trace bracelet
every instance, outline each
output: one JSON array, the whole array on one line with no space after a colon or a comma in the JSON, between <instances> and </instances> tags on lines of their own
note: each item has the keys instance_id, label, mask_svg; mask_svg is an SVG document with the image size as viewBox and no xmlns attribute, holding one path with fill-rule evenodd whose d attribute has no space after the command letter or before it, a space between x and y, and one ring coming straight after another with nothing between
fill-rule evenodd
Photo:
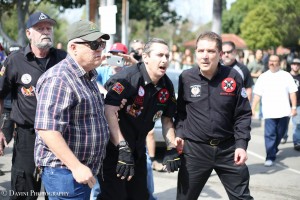
<instances>
[{"instance_id":1,"label":"bracelet","mask_svg":"<svg viewBox=\"0 0 300 200\"><path fill-rule=\"evenodd\" d=\"M293 106L292 109L297 109L297 107L295 106Z\"/></svg>"}]
</instances>

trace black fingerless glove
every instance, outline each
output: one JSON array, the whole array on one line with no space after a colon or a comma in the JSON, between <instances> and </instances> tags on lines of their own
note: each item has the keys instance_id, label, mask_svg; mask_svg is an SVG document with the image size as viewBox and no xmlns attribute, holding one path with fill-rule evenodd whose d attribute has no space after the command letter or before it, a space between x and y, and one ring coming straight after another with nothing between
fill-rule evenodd
<instances>
[{"instance_id":1,"label":"black fingerless glove","mask_svg":"<svg viewBox=\"0 0 300 200\"><path fill-rule=\"evenodd\" d=\"M128 178L129 176L133 176L134 174L134 159L132 153L132 152L126 141L121 141L119 145L118 144L119 151L118 164L117 162L116 172L120 178L121 177Z\"/></svg>"},{"instance_id":2,"label":"black fingerless glove","mask_svg":"<svg viewBox=\"0 0 300 200\"><path fill-rule=\"evenodd\" d=\"M176 148L170 148L172 149L167 149L167 150L164 157L163 161L163 165L166 165L167 171L170 172L178 171L179 167L180 169L181 161L180 156L177 151Z\"/></svg>"}]
</instances>

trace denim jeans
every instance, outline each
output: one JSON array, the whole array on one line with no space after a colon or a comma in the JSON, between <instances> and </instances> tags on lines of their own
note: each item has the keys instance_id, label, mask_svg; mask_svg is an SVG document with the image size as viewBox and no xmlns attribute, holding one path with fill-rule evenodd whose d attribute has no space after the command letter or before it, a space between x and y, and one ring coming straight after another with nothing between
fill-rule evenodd
<instances>
[{"instance_id":1,"label":"denim jeans","mask_svg":"<svg viewBox=\"0 0 300 200\"><path fill-rule=\"evenodd\" d=\"M300 106L298 106L297 109L297 115L292 118L293 130L292 129L293 133L293 141L294 145L299 144L300 144Z\"/></svg>"},{"instance_id":2,"label":"denim jeans","mask_svg":"<svg viewBox=\"0 0 300 200\"><path fill-rule=\"evenodd\" d=\"M289 117L284 117L280 118L271 118L265 119L265 132L264 130L265 136L265 145L266 151L267 157L266 155L266 160L270 160L274 161L276 158L276 154L278 151L278 146L280 143L280 142L287 130L288 129Z\"/></svg>"},{"instance_id":3,"label":"denim jeans","mask_svg":"<svg viewBox=\"0 0 300 200\"><path fill-rule=\"evenodd\" d=\"M42 181L44 185L48 195L49 200L68 199L85 200L89 200L90 196L91 190L87 184L81 184L75 181L75 179L74 179L71 171L67 169L60 168L44 167L43 170L42 177Z\"/></svg>"}]
</instances>

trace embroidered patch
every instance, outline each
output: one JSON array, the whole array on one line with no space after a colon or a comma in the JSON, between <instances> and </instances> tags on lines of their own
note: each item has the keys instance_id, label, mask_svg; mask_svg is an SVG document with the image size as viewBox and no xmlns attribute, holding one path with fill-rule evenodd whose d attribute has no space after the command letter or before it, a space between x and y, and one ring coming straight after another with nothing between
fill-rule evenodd
<instances>
[{"instance_id":1,"label":"embroidered patch","mask_svg":"<svg viewBox=\"0 0 300 200\"><path fill-rule=\"evenodd\" d=\"M138 91L138 95L142 97L143 96L145 95L145 91L143 87L141 86L140 86Z\"/></svg>"},{"instance_id":2,"label":"embroidered patch","mask_svg":"<svg viewBox=\"0 0 300 200\"><path fill-rule=\"evenodd\" d=\"M112 89L113 90L119 94L121 94L123 92L124 88L124 87L121 83L117 82L118 83L115 83Z\"/></svg>"},{"instance_id":3,"label":"embroidered patch","mask_svg":"<svg viewBox=\"0 0 300 200\"><path fill-rule=\"evenodd\" d=\"M246 88L245 90L244 86L241 91L241 95L243 98L247 98Z\"/></svg>"},{"instance_id":4,"label":"embroidered patch","mask_svg":"<svg viewBox=\"0 0 300 200\"><path fill-rule=\"evenodd\" d=\"M168 90L164 88L162 89L158 92L158 101L161 103L166 103L166 102L168 99L170 95Z\"/></svg>"},{"instance_id":5,"label":"embroidered patch","mask_svg":"<svg viewBox=\"0 0 300 200\"><path fill-rule=\"evenodd\" d=\"M191 87L190 85L191 93L191 97L200 97L201 95L201 85L192 85Z\"/></svg>"},{"instance_id":6,"label":"embroidered patch","mask_svg":"<svg viewBox=\"0 0 300 200\"><path fill-rule=\"evenodd\" d=\"M29 84L32 80L32 78L30 74L23 74L21 78L21 82L24 84Z\"/></svg>"},{"instance_id":7,"label":"embroidered patch","mask_svg":"<svg viewBox=\"0 0 300 200\"><path fill-rule=\"evenodd\" d=\"M236 88L236 83L234 79L229 77L225 78L222 82L222 90L229 93L233 92Z\"/></svg>"},{"instance_id":8,"label":"embroidered patch","mask_svg":"<svg viewBox=\"0 0 300 200\"><path fill-rule=\"evenodd\" d=\"M160 110L156 112L153 118L153 122L156 122L160 117L161 119L161 117L163 113L163 112L164 111Z\"/></svg>"},{"instance_id":9,"label":"embroidered patch","mask_svg":"<svg viewBox=\"0 0 300 200\"><path fill-rule=\"evenodd\" d=\"M34 92L34 88L35 87L31 86L28 88L23 87L22 86L21 91L24 96L35 96Z\"/></svg>"},{"instance_id":10,"label":"embroidered patch","mask_svg":"<svg viewBox=\"0 0 300 200\"><path fill-rule=\"evenodd\" d=\"M138 117L141 113L143 109L143 107L135 104L131 104L133 105L128 105L126 109L127 113L132 116L134 117Z\"/></svg>"}]
</instances>

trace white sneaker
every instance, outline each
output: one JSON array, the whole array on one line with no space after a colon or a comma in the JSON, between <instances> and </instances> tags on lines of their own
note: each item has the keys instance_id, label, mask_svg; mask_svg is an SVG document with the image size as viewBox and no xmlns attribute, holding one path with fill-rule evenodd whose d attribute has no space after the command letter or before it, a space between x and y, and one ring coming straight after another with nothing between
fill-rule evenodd
<instances>
[{"instance_id":1,"label":"white sneaker","mask_svg":"<svg viewBox=\"0 0 300 200\"><path fill-rule=\"evenodd\" d=\"M266 160L264 164L264 166L269 167L273 165L273 161L271 160Z\"/></svg>"},{"instance_id":2,"label":"white sneaker","mask_svg":"<svg viewBox=\"0 0 300 200\"><path fill-rule=\"evenodd\" d=\"M282 138L281 140L281 144L285 144L287 141L287 139L286 138Z\"/></svg>"}]
</instances>

